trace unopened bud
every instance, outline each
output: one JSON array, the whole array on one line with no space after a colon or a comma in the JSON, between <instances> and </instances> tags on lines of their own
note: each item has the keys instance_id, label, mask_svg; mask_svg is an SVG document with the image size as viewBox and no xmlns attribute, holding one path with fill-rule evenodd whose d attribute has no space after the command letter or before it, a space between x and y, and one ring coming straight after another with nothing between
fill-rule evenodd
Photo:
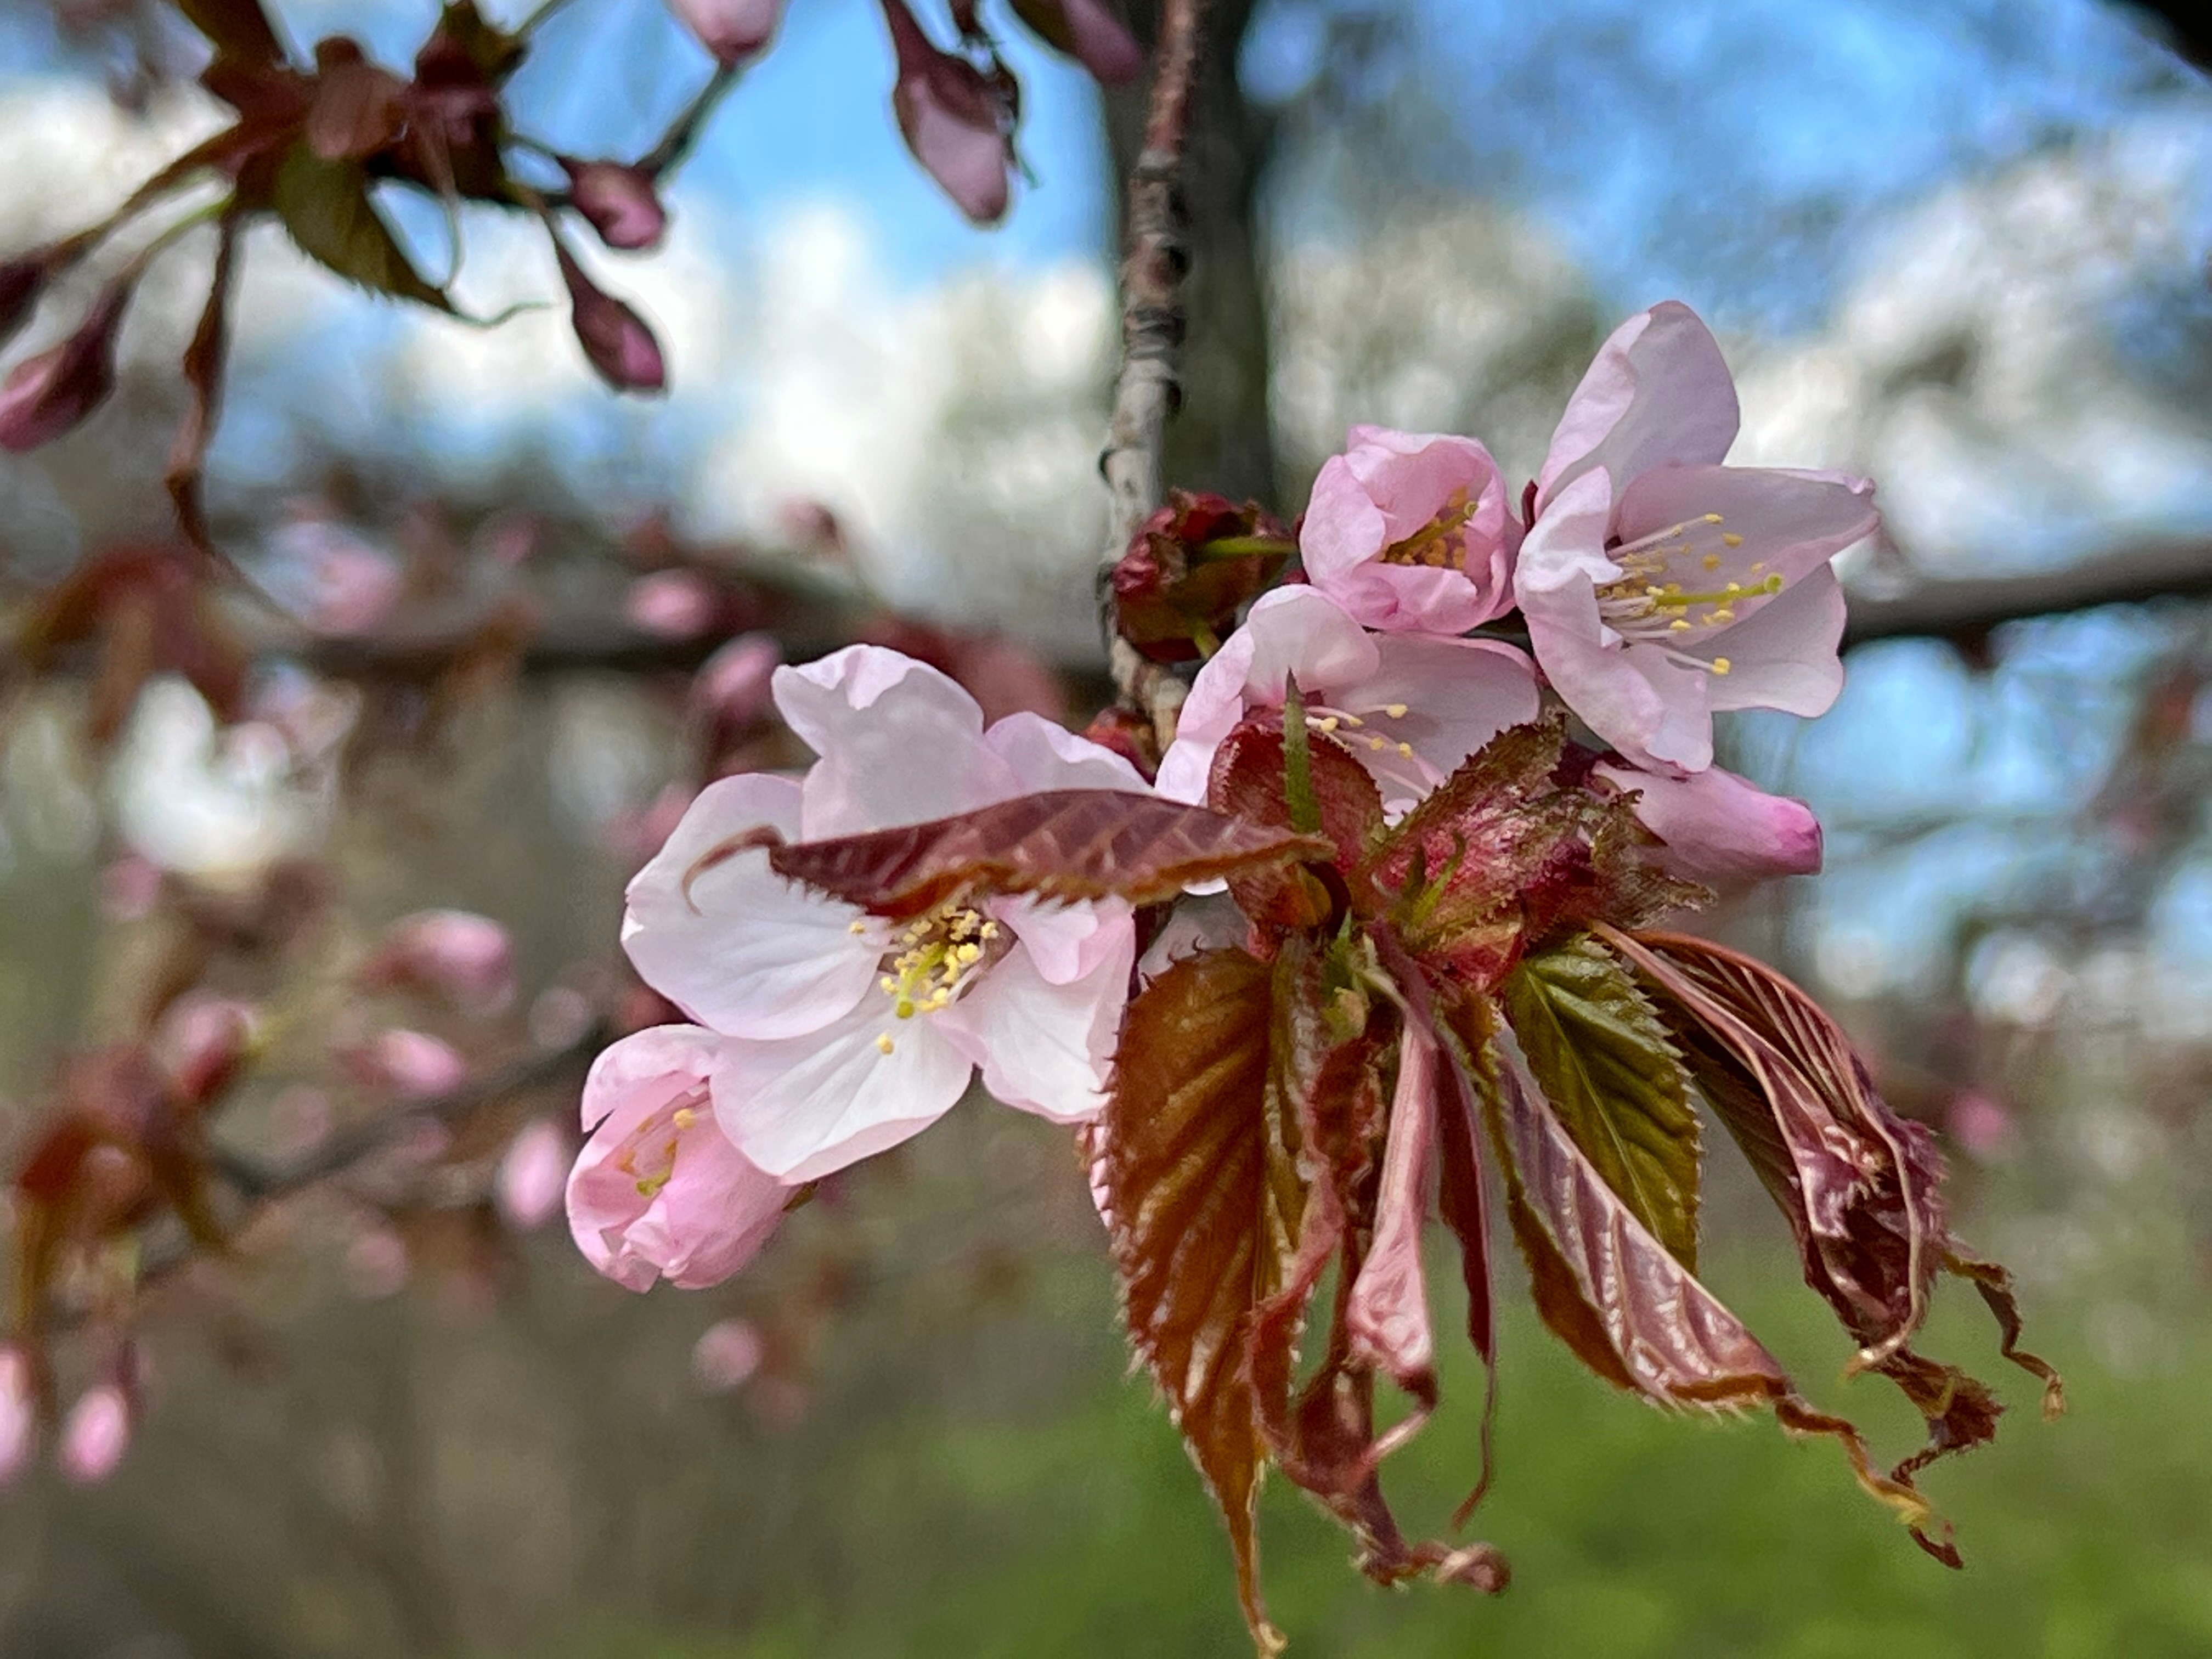
<instances>
[{"instance_id":1,"label":"unopened bud","mask_svg":"<svg viewBox=\"0 0 2212 1659\"><path fill-rule=\"evenodd\" d=\"M495 1188L498 1206L509 1224L518 1231L534 1231L561 1211L572 1160L572 1150L568 1136L558 1124L542 1118L526 1126L511 1142L499 1165Z\"/></svg>"},{"instance_id":2,"label":"unopened bud","mask_svg":"<svg viewBox=\"0 0 2212 1659\"><path fill-rule=\"evenodd\" d=\"M726 728L742 728L763 718L769 711L773 674L782 660L782 650L774 636L757 632L738 636L718 649L702 666L692 684L691 705L699 714Z\"/></svg>"},{"instance_id":3,"label":"unopened bud","mask_svg":"<svg viewBox=\"0 0 2212 1659\"><path fill-rule=\"evenodd\" d=\"M1144 52L1109 0L1012 0L1012 8L1023 22L1050 45L1079 62L1102 83L1118 86L1133 79L1143 67Z\"/></svg>"},{"instance_id":4,"label":"unopened bud","mask_svg":"<svg viewBox=\"0 0 2212 1659\"><path fill-rule=\"evenodd\" d=\"M654 178L641 168L605 161L577 161L563 158L562 163L571 180L571 199L576 210L608 247L628 251L650 248L659 241L666 228L666 212L657 194Z\"/></svg>"},{"instance_id":5,"label":"unopened bud","mask_svg":"<svg viewBox=\"0 0 2212 1659\"><path fill-rule=\"evenodd\" d=\"M881 0L897 59L897 78L893 92L894 112L909 150L973 222L994 223L1007 209L1014 156L1010 133L1012 112L1003 88L963 58L941 51L930 41L902 0Z\"/></svg>"},{"instance_id":6,"label":"unopened bud","mask_svg":"<svg viewBox=\"0 0 2212 1659\"><path fill-rule=\"evenodd\" d=\"M164 1013L150 1042L153 1056L178 1100L188 1106L201 1106L227 1089L253 1050L256 1035L256 1013L249 1003L195 991L178 1000Z\"/></svg>"},{"instance_id":7,"label":"unopened bud","mask_svg":"<svg viewBox=\"0 0 2212 1659\"><path fill-rule=\"evenodd\" d=\"M1292 545L1282 525L1252 501L1239 506L1218 495L1170 489L1168 501L1141 525L1111 576L1119 630L1143 655L1160 662L1188 661L1206 654L1200 641L1227 634L1241 606L1258 594L1281 570Z\"/></svg>"},{"instance_id":8,"label":"unopened bud","mask_svg":"<svg viewBox=\"0 0 2212 1659\"><path fill-rule=\"evenodd\" d=\"M83 421L112 392L114 382L114 343L131 289L119 280L101 291L76 332L58 344L21 363L0 386L0 447L19 453L33 450L66 434Z\"/></svg>"},{"instance_id":9,"label":"unopened bud","mask_svg":"<svg viewBox=\"0 0 2212 1659\"><path fill-rule=\"evenodd\" d=\"M384 1031L367 1043L344 1052L340 1057L357 1079L371 1086L383 1088L406 1099L424 1100L451 1093L468 1079L469 1063L455 1048L437 1037L411 1029L396 1028Z\"/></svg>"},{"instance_id":10,"label":"unopened bud","mask_svg":"<svg viewBox=\"0 0 2212 1659\"><path fill-rule=\"evenodd\" d=\"M611 388L619 392L657 392L665 389L665 368L662 352L649 327L631 307L594 286L567 249L556 243L560 268L572 301L572 322L577 338L592 368Z\"/></svg>"},{"instance_id":11,"label":"unopened bud","mask_svg":"<svg viewBox=\"0 0 2212 1659\"><path fill-rule=\"evenodd\" d=\"M65 1477L82 1485L103 1481L114 1472L128 1449L133 1429L131 1402L120 1384L107 1382L96 1385L77 1399L64 1425L58 1451L59 1465Z\"/></svg>"},{"instance_id":12,"label":"unopened bud","mask_svg":"<svg viewBox=\"0 0 2212 1659\"><path fill-rule=\"evenodd\" d=\"M667 0L672 13L725 65L735 66L766 49L778 25L782 0Z\"/></svg>"},{"instance_id":13,"label":"unopened bud","mask_svg":"<svg viewBox=\"0 0 2212 1659\"><path fill-rule=\"evenodd\" d=\"M404 987L432 991L448 998L462 1012L483 1014L500 1012L513 1000L515 984L513 944L507 928L489 918L461 910L441 909L415 913L393 923L360 972L363 983L381 987Z\"/></svg>"},{"instance_id":14,"label":"unopened bud","mask_svg":"<svg viewBox=\"0 0 2212 1659\"><path fill-rule=\"evenodd\" d=\"M0 1346L0 1489L9 1485L26 1467L37 1443L37 1410L34 1382L30 1361L18 1348Z\"/></svg>"},{"instance_id":15,"label":"unopened bud","mask_svg":"<svg viewBox=\"0 0 2212 1659\"><path fill-rule=\"evenodd\" d=\"M695 639L710 630L720 608L714 586L699 573L682 569L655 572L632 582L624 597L624 611L629 621L641 629L667 640Z\"/></svg>"}]
</instances>

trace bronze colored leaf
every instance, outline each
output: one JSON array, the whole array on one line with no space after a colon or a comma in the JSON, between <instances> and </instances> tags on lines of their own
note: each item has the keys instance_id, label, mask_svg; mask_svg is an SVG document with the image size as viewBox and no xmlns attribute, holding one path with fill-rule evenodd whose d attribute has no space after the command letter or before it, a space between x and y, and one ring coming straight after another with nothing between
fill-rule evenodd
<instances>
[{"instance_id":1,"label":"bronze colored leaf","mask_svg":"<svg viewBox=\"0 0 2212 1659\"><path fill-rule=\"evenodd\" d=\"M1502 986L1504 1006L1531 1073L1561 1125L1615 1194L1683 1266L1695 1272L1701 1151L1698 1122L1679 1054L1651 1005L1622 963L1601 943L1584 933L1524 959Z\"/></svg>"},{"instance_id":2,"label":"bronze colored leaf","mask_svg":"<svg viewBox=\"0 0 2212 1659\"><path fill-rule=\"evenodd\" d=\"M274 65L281 63L285 56L280 40L258 0L173 0L185 19L214 46L218 54L251 64Z\"/></svg>"},{"instance_id":3,"label":"bronze colored leaf","mask_svg":"<svg viewBox=\"0 0 2212 1659\"><path fill-rule=\"evenodd\" d=\"M1528 1093L1511 1068L1496 1064L1494 1054L1482 1060L1475 1079L1506 1176L1509 1217L1530 1273L1534 1302L1546 1323L1598 1375L1661 1405L1713 1410L1771 1404L1780 1425L1791 1433L1833 1437L1841 1443L1861 1486L1898 1513L1924 1547L1943 1558L1946 1530L1908 1480L1881 1474L1854 1425L1812 1407L1771 1353L1640 1223L1548 1109Z\"/></svg>"},{"instance_id":4,"label":"bronze colored leaf","mask_svg":"<svg viewBox=\"0 0 2212 1659\"><path fill-rule=\"evenodd\" d=\"M185 412L173 444L163 477L184 538L195 548L209 555L216 552L206 520L203 498L205 455L218 422L228 345L228 309L235 276L237 241L243 216L234 209L220 220L216 252L208 300L182 361L188 396Z\"/></svg>"},{"instance_id":5,"label":"bronze colored leaf","mask_svg":"<svg viewBox=\"0 0 2212 1659\"><path fill-rule=\"evenodd\" d=\"M444 293L420 275L370 198L368 175L358 162L325 160L302 142L286 150L275 175L270 205L295 242L311 257L347 280L375 294L413 301L447 313L453 309Z\"/></svg>"},{"instance_id":6,"label":"bronze colored leaf","mask_svg":"<svg viewBox=\"0 0 2212 1659\"><path fill-rule=\"evenodd\" d=\"M1246 720L1233 729L1215 751L1207 800L1213 809L1253 824L1295 830L1291 804L1285 723L1271 713ZM1352 869L1382 823L1382 799L1371 775L1340 744L1323 735L1307 733L1304 770L1321 832L1334 846L1333 860L1340 872ZM1320 927L1337 906L1338 898L1311 871L1285 864L1231 878L1230 890L1248 917L1261 930Z\"/></svg>"},{"instance_id":7,"label":"bronze colored leaf","mask_svg":"<svg viewBox=\"0 0 2212 1659\"><path fill-rule=\"evenodd\" d=\"M1245 1331L1256 1307L1285 1283L1295 1253L1304 1200L1279 1117L1270 1112L1268 1079L1274 975L1269 966L1238 951L1214 951L1175 963L1132 1001L1122 1028L1113 1086L1093 1144L1131 1340L1167 1399L1188 1449L1229 1524L1241 1601L1259 1652L1277 1653L1284 1640L1267 1618L1258 1583L1255 1508L1266 1455L1245 1363Z\"/></svg>"},{"instance_id":8,"label":"bronze colored leaf","mask_svg":"<svg viewBox=\"0 0 2212 1659\"><path fill-rule=\"evenodd\" d=\"M1065 902L1121 896L1139 904L1166 902L1192 883L1329 854L1328 842L1146 795L1109 788L1042 792L926 823L812 842L773 845L766 836L717 849L701 866L752 845L769 845L770 866L786 877L895 920L923 914L943 903L987 895L1029 894Z\"/></svg>"}]
</instances>

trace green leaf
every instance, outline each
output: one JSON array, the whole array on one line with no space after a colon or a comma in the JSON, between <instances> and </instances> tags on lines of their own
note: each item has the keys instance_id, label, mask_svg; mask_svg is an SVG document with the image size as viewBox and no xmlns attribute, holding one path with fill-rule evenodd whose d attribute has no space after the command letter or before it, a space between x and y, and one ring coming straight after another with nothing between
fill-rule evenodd
<instances>
[{"instance_id":1,"label":"green leaf","mask_svg":"<svg viewBox=\"0 0 2212 1659\"><path fill-rule=\"evenodd\" d=\"M1191 1456L1229 1524L1241 1601L1259 1652L1279 1652L1283 1638L1267 1620L1258 1586L1255 1508L1267 1452L1249 1375L1247 1333L1256 1310L1290 1279L1301 1225L1304 1193L1278 1113L1271 1110L1271 1031L1275 972L1241 951L1224 949L1178 962L1153 981L1130 1005L1121 1032L1114 1085L1092 1144L1131 1340L1166 1398Z\"/></svg>"},{"instance_id":2,"label":"green leaf","mask_svg":"<svg viewBox=\"0 0 2212 1659\"><path fill-rule=\"evenodd\" d=\"M1506 1012L1532 1073L1567 1133L1614 1194L1684 1267L1695 1270L1701 1152L1698 1124L1679 1054L1651 1004L1621 962L1595 938L1584 934L1525 958L1502 987Z\"/></svg>"},{"instance_id":3,"label":"green leaf","mask_svg":"<svg viewBox=\"0 0 2212 1659\"><path fill-rule=\"evenodd\" d=\"M307 254L343 278L374 293L416 302L449 314L453 309L447 295L420 275L371 198L368 172L356 161L324 160L301 142L284 154L274 182L271 206L294 241Z\"/></svg>"}]
</instances>

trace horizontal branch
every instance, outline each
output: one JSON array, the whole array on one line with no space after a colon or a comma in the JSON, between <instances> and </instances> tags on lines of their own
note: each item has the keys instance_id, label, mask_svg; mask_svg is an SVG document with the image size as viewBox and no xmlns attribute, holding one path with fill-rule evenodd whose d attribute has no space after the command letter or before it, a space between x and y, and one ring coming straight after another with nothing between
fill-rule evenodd
<instances>
[{"instance_id":1,"label":"horizontal branch","mask_svg":"<svg viewBox=\"0 0 2212 1659\"><path fill-rule=\"evenodd\" d=\"M2212 595L2212 544L2193 541L2146 544L2124 549L2059 568L2006 575L1926 581L1893 596L1851 595L1844 637L1846 647L1893 637L1939 638L1977 647L1997 627L2011 623L2118 605Z\"/></svg>"}]
</instances>

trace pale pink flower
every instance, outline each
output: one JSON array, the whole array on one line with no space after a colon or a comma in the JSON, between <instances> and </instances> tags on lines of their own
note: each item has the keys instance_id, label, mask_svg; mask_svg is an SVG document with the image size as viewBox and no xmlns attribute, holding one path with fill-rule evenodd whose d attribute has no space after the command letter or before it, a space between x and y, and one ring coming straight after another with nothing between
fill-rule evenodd
<instances>
[{"instance_id":1,"label":"pale pink flower","mask_svg":"<svg viewBox=\"0 0 2212 1659\"><path fill-rule=\"evenodd\" d=\"M1309 580L1358 621L1374 629L1458 635L1492 620L1512 607L1511 571L1521 534L1499 470L1484 445L1465 437L1411 434L1364 424L1351 428L1346 452L1325 462L1316 479L1299 534L1300 554Z\"/></svg>"},{"instance_id":2,"label":"pale pink flower","mask_svg":"<svg viewBox=\"0 0 2212 1659\"><path fill-rule=\"evenodd\" d=\"M702 1390L711 1394L727 1393L741 1386L756 1373L765 1356L765 1346L757 1329L747 1319L732 1318L718 1322L703 1331L693 1346L692 1363L694 1376Z\"/></svg>"},{"instance_id":3,"label":"pale pink flower","mask_svg":"<svg viewBox=\"0 0 2212 1659\"><path fill-rule=\"evenodd\" d=\"M1311 726L1344 742L1375 776L1388 811L1400 812L1432 788L1500 731L1535 718L1540 703L1534 673L1524 654L1503 642L1366 631L1330 598L1310 586L1294 585L1266 594L1195 678L1156 781L1159 793L1172 799L1204 800L1215 750L1247 714L1283 707L1287 679L1296 678Z\"/></svg>"},{"instance_id":4,"label":"pale pink flower","mask_svg":"<svg viewBox=\"0 0 2212 1659\"><path fill-rule=\"evenodd\" d=\"M1796 799L1769 794L1736 775L1715 766L1682 778L1602 761L1593 769L1594 775L1623 791L1636 791L1636 817L1668 846L1661 863L1675 875L1723 889L1785 876L1814 875L1822 867L1822 828L1809 807Z\"/></svg>"},{"instance_id":5,"label":"pale pink flower","mask_svg":"<svg viewBox=\"0 0 2212 1659\"><path fill-rule=\"evenodd\" d=\"M1689 308L1671 301L1632 318L1607 341L1569 403L1540 477L1535 516L1516 565L1515 587L1539 665L1559 696L1600 736L1643 768L1697 772L1711 763L1711 716L1716 711L1762 706L1811 716L1826 711L1840 690L1844 598L1829 562L1878 525L1870 483L1838 475L1721 466L1739 426L1735 386L1716 341Z\"/></svg>"},{"instance_id":6,"label":"pale pink flower","mask_svg":"<svg viewBox=\"0 0 2212 1659\"><path fill-rule=\"evenodd\" d=\"M632 251L650 248L661 240L668 215L659 198L653 176L639 167L606 161L583 161L563 157L561 163L571 179L571 199L578 213L590 223L605 246L617 250Z\"/></svg>"},{"instance_id":7,"label":"pale pink flower","mask_svg":"<svg viewBox=\"0 0 2212 1659\"><path fill-rule=\"evenodd\" d=\"M893 94L894 111L902 133L911 152L970 220L980 224L993 223L1005 214L1010 198L1010 175L1015 161L1011 134L1011 112L1002 89L964 58L941 51L930 41L902 0L881 0L896 57L897 77Z\"/></svg>"},{"instance_id":8,"label":"pale pink flower","mask_svg":"<svg viewBox=\"0 0 2212 1659\"><path fill-rule=\"evenodd\" d=\"M644 1291L661 1277L684 1288L703 1288L727 1279L748 1262L778 1226L791 1193L739 1153L719 1127L708 1096L720 1043L714 1034L694 1026L659 1026L635 1033L611 1046L596 1059L585 1082L580 1115L590 1138L568 1180L567 1206L571 1231L583 1254L601 1273L633 1291Z\"/></svg>"},{"instance_id":9,"label":"pale pink flower","mask_svg":"<svg viewBox=\"0 0 2212 1659\"><path fill-rule=\"evenodd\" d=\"M502 1215L515 1230L527 1231L542 1225L561 1209L569 1166L568 1139L556 1123L539 1118L519 1131L501 1160L495 1180L496 1201Z\"/></svg>"},{"instance_id":10,"label":"pale pink flower","mask_svg":"<svg viewBox=\"0 0 2212 1659\"><path fill-rule=\"evenodd\" d=\"M64 1423L58 1453L58 1464L66 1478L81 1484L93 1484L106 1480L118 1468L129 1446L132 1431L132 1407L122 1386L106 1382L87 1390L74 1405Z\"/></svg>"},{"instance_id":11,"label":"pale pink flower","mask_svg":"<svg viewBox=\"0 0 2212 1659\"><path fill-rule=\"evenodd\" d=\"M2007 1105L1978 1090L1970 1088L1960 1092L1950 1100L1946 1113L1947 1127L1953 1138L1975 1158L1987 1162L2001 1161L2015 1151L2020 1132L2015 1115Z\"/></svg>"},{"instance_id":12,"label":"pale pink flower","mask_svg":"<svg viewBox=\"0 0 2212 1659\"><path fill-rule=\"evenodd\" d=\"M1038 790L1085 787L1144 791L1128 763L1030 713L1012 714L985 730L976 702L951 678L893 650L859 645L775 677L775 698L786 723L821 757L801 781L757 773L723 779L703 792L659 854L630 884L623 941L641 975L702 1024L726 1035L714 1075L714 1106L730 1138L760 1166L787 1180L812 1180L909 1138L951 1109L980 1066L985 1087L1005 1103L1065 1123L1094 1116L1127 989L1134 940L1129 908L1120 901L1049 907L1017 899L946 908L896 924L781 880L760 851L742 852L690 874L707 854L763 826L793 840L830 837L951 815Z\"/></svg>"},{"instance_id":13,"label":"pale pink flower","mask_svg":"<svg viewBox=\"0 0 2212 1659\"><path fill-rule=\"evenodd\" d=\"M435 909L415 913L393 922L360 971L363 982L374 986L404 986L437 992L465 1012L480 1014L498 1013L512 1001L516 989L513 942L506 927L479 914L453 909Z\"/></svg>"},{"instance_id":14,"label":"pale pink flower","mask_svg":"<svg viewBox=\"0 0 2212 1659\"><path fill-rule=\"evenodd\" d=\"M29 1360L13 1346L0 1346L0 1488L4 1488L23 1470L36 1447L38 1426L37 1410Z\"/></svg>"},{"instance_id":15,"label":"pale pink flower","mask_svg":"<svg viewBox=\"0 0 2212 1659\"><path fill-rule=\"evenodd\" d=\"M695 711L724 726L740 727L750 725L768 714L771 706L773 674L782 660L781 647L772 635L750 632L731 640L708 659L692 682L691 703Z\"/></svg>"},{"instance_id":16,"label":"pale pink flower","mask_svg":"<svg viewBox=\"0 0 2212 1659\"><path fill-rule=\"evenodd\" d=\"M678 569L654 572L632 582L624 598L625 616L639 628L663 638L679 640L695 638L711 629L720 607L714 585L705 577L693 571Z\"/></svg>"},{"instance_id":17,"label":"pale pink flower","mask_svg":"<svg viewBox=\"0 0 2212 1659\"><path fill-rule=\"evenodd\" d=\"M178 1099L195 1106L204 1103L229 1084L255 1045L258 1015L252 1005L196 989L185 994L165 1010L149 1041L152 1056Z\"/></svg>"}]
</instances>

